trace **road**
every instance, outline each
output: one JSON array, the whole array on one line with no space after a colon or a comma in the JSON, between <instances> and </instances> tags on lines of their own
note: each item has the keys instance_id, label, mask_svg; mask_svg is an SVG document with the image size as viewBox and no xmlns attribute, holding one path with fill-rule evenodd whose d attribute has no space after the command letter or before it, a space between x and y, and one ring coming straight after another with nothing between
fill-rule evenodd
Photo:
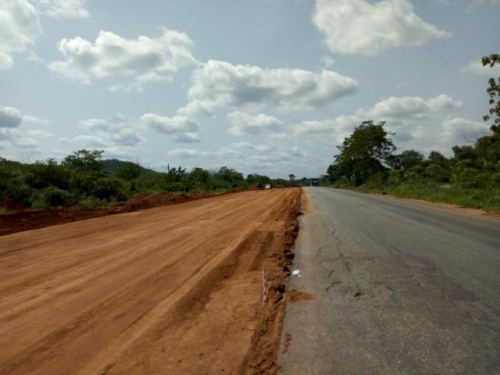
<instances>
[{"instance_id":1,"label":"road","mask_svg":"<svg viewBox=\"0 0 500 375\"><path fill-rule=\"evenodd\" d=\"M262 267L266 267L270 278L285 246L287 230L295 219L291 212L300 195L300 189L279 189L270 191L252 191L232 194L175 205L59 225L0 237L0 374L100 374L210 374L243 372L255 335L261 334L262 304Z\"/></svg>"},{"instance_id":2,"label":"road","mask_svg":"<svg viewBox=\"0 0 500 375\"><path fill-rule=\"evenodd\" d=\"M372 375L406 374L411 375L450 374L500 375L500 221L435 206L383 196L367 195L335 189L313 187L305 189L311 201L309 212L302 216L293 269L300 270L300 276L293 276L291 287L314 296L314 300L291 303L287 307L280 362L285 374Z\"/></svg>"}]
</instances>

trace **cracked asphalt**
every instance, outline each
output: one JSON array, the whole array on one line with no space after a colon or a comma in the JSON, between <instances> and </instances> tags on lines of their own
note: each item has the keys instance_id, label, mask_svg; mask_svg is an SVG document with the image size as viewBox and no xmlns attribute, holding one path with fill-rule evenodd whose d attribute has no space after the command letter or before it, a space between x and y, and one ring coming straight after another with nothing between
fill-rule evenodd
<instances>
[{"instance_id":1,"label":"cracked asphalt","mask_svg":"<svg viewBox=\"0 0 500 375\"><path fill-rule=\"evenodd\" d=\"M403 374L418 375L451 374L500 374L500 220L389 197L368 195L328 188L311 187L306 189L314 207L313 211L301 217L301 229L296 243L294 269L300 269L300 276L292 276L291 288L314 295L316 300L288 303L283 334L282 349L279 360L284 374L367 374Z\"/></svg>"}]
</instances>

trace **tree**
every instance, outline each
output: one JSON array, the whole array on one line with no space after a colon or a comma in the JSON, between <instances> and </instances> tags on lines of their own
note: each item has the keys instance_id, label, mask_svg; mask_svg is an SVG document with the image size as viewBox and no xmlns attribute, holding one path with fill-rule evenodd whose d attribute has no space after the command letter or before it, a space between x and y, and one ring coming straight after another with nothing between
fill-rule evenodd
<instances>
[{"instance_id":1,"label":"tree","mask_svg":"<svg viewBox=\"0 0 500 375\"><path fill-rule=\"evenodd\" d=\"M86 196L92 196L97 180L105 176L104 169L104 165L101 160L104 151L100 150L87 150L83 149L75 152L64 159L62 164L70 170L71 174L71 189L78 194Z\"/></svg>"},{"instance_id":2,"label":"tree","mask_svg":"<svg viewBox=\"0 0 500 375\"><path fill-rule=\"evenodd\" d=\"M493 126L497 128L500 126L500 78L499 76L496 81L494 77L493 77L488 80L489 86L487 92L490 97L489 104L494 105L489 110L489 114L483 117L485 121L489 121L491 116L495 117L493 118L494 122ZM482 61L483 66L488 66L492 67L496 64L500 64L500 54L492 54L489 56L483 56Z\"/></svg>"},{"instance_id":3,"label":"tree","mask_svg":"<svg viewBox=\"0 0 500 375\"><path fill-rule=\"evenodd\" d=\"M424 174L427 179L434 182L439 183L446 183L450 182L451 174L451 160L447 158L439 152L435 151L431 151L426 162L426 166Z\"/></svg>"},{"instance_id":4,"label":"tree","mask_svg":"<svg viewBox=\"0 0 500 375\"><path fill-rule=\"evenodd\" d=\"M422 164L424 159L424 155L416 150L411 149L404 151L398 155L394 155L394 159L396 160L396 165L405 170L407 170L418 165ZM399 168L394 168L397 169Z\"/></svg>"},{"instance_id":5,"label":"tree","mask_svg":"<svg viewBox=\"0 0 500 375\"><path fill-rule=\"evenodd\" d=\"M395 134L389 132L384 129L385 121L374 125L373 121L363 121L361 125L355 128L353 134L344 140L342 146L338 146L340 153L334 157L334 163L327 171L331 177L333 172L336 179L346 179L349 183L353 183L358 186L366 182L370 179L387 171L387 167L383 164L391 159L393 154L396 149L392 141L388 136Z\"/></svg>"},{"instance_id":6,"label":"tree","mask_svg":"<svg viewBox=\"0 0 500 375\"><path fill-rule=\"evenodd\" d=\"M64 159L63 164L67 166L74 172L85 175L92 174L100 175L103 174L104 167L101 161L104 151L100 150L92 150L92 151L83 149L75 152L71 155L69 155Z\"/></svg>"}]
</instances>

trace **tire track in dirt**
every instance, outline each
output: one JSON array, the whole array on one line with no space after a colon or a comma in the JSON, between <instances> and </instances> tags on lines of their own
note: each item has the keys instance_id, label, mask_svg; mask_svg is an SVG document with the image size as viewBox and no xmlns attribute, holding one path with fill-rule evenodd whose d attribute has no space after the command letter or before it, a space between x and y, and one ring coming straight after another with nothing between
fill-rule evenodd
<instances>
[{"instance_id":1,"label":"tire track in dirt","mask_svg":"<svg viewBox=\"0 0 500 375\"><path fill-rule=\"evenodd\" d=\"M0 374L43 374L52 373L111 374L218 373L223 368L229 371L241 371L256 334L263 310L261 298L261 267L282 269L277 264L285 258L282 253L287 244L285 232L291 221L291 212L300 193L297 188L261 192L246 192L132 213L105 217L0 237L0 254L6 262L0 263L0 270L4 276L0 282L0 347L5 348L0 355ZM193 361L193 354L202 352L202 356Z\"/></svg>"}]
</instances>

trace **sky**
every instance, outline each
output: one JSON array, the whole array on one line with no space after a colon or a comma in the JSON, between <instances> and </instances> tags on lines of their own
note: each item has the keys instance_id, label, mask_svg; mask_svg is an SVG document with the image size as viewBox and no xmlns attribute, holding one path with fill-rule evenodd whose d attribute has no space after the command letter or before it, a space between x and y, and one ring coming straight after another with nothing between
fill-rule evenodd
<instances>
[{"instance_id":1,"label":"sky","mask_svg":"<svg viewBox=\"0 0 500 375\"><path fill-rule=\"evenodd\" d=\"M500 0L181 0L0 0L0 157L27 162L52 158L59 160L79 149L104 149L104 158L125 159L162 172L169 166L214 169L226 166L246 174L257 173L277 177L312 177L324 174L343 139L365 120L384 121L399 152L413 148L427 155L433 149L450 157L454 145L469 144L488 131L490 125L482 120L489 108L486 90L489 77L500 77L500 66L482 67L480 57L500 52L499 32Z\"/></svg>"}]
</instances>

